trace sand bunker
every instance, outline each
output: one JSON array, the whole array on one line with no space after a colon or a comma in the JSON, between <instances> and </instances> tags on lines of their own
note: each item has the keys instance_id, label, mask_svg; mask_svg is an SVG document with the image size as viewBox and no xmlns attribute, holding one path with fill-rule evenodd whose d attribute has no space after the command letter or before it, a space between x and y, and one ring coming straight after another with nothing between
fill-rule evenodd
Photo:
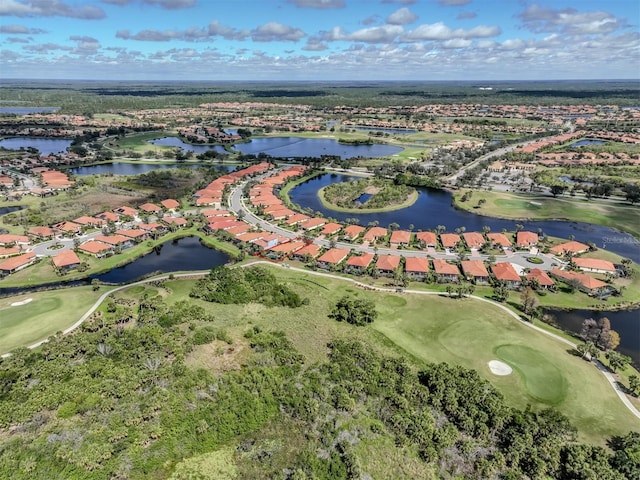
<instances>
[{"instance_id":1,"label":"sand bunker","mask_svg":"<svg viewBox=\"0 0 640 480\"><path fill-rule=\"evenodd\" d=\"M24 299L26 300L11 303L11 307L24 305L29 303L34 299L30 298Z\"/></svg>"},{"instance_id":2,"label":"sand bunker","mask_svg":"<svg viewBox=\"0 0 640 480\"><path fill-rule=\"evenodd\" d=\"M512 373L512 368L507 364L503 362L496 360L492 360L487 363L490 369L493 374L501 376L505 376Z\"/></svg>"}]
</instances>

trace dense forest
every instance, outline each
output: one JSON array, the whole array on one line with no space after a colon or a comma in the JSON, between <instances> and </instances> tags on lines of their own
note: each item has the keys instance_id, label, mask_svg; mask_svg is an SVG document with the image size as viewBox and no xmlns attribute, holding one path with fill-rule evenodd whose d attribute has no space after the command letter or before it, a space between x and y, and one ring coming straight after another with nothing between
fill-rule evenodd
<instances>
[{"instance_id":1,"label":"dense forest","mask_svg":"<svg viewBox=\"0 0 640 480\"><path fill-rule=\"evenodd\" d=\"M382 461L388 478L464 479L586 479L617 480L640 478L640 434L632 433L610 439L608 448L576 443L576 429L554 409L538 411L513 409L496 389L471 370L445 364L412 364L406 359L378 352L375 346L360 341L332 340L326 347L326 356L321 362L309 362L282 332L247 325L243 340L250 350L239 369L223 372L191 366L184 360L193 350L209 343L220 349L235 349L234 339L216 323L216 313L184 300L169 306L161 296L142 295L138 301L108 300L104 309L72 335L53 337L37 351L21 349L0 362L0 471L6 479L126 479L159 478L190 479L350 479L373 478L368 469ZM220 268L193 289L192 293L217 291L206 300L226 302L228 276ZM283 290L258 268L237 281L263 281L262 301L272 302L271 292Z\"/></svg>"}]
</instances>

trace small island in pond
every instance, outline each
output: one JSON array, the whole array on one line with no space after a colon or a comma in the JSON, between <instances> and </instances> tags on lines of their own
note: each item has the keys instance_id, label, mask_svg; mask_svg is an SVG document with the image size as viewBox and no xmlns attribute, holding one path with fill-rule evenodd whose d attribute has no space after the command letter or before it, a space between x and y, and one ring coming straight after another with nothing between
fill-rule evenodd
<instances>
[{"instance_id":1,"label":"small island in pond","mask_svg":"<svg viewBox=\"0 0 640 480\"><path fill-rule=\"evenodd\" d=\"M402 209L412 205L418 199L418 193L415 188L404 185L396 185L393 181L384 179L363 179L344 182L339 182L326 186L318 191L319 198L325 207L338 211L347 212L351 211L366 212L378 212Z\"/></svg>"}]
</instances>

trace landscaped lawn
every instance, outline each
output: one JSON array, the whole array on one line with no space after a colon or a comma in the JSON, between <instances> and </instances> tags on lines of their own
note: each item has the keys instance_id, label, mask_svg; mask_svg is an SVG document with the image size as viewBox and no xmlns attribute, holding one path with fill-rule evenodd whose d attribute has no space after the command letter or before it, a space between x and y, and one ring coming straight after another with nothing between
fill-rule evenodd
<instances>
[{"instance_id":1,"label":"landscaped lawn","mask_svg":"<svg viewBox=\"0 0 640 480\"><path fill-rule=\"evenodd\" d=\"M0 299L0 353L6 353L18 347L30 345L70 326L78 320L93 304L104 291L93 291L92 287L79 287L52 291L38 292L8 297ZM33 300L22 305L11 306L12 303L21 302L30 298Z\"/></svg>"},{"instance_id":2,"label":"landscaped lawn","mask_svg":"<svg viewBox=\"0 0 640 480\"><path fill-rule=\"evenodd\" d=\"M635 237L640 238L640 209L635 206L621 203L607 203L567 197L554 198L550 197L499 192L480 191L474 190L471 199L464 203L458 200L465 193L461 191L455 195L457 207L478 214L511 219L529 219L534 220L557 219L589 223L607 226L631 233ZM479 208L475 208L481 199L486 200Z\"/></svg>"}]
</instances>

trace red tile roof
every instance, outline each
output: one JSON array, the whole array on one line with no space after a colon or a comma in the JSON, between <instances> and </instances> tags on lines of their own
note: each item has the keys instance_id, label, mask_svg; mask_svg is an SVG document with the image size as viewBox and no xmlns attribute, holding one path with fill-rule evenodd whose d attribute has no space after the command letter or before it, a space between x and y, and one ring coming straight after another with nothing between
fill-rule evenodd
<instances>
[{"instance_id":1,"label":"red tile roof","mask_svg":"<svg viewBox=\"0 0 640 480\"><path fill-rule=\"evenodd\" d=\"M326 252L320 257L318 259L319 262L334 264L338 264L339 263L346 258L350 251L346 249L336 248L332 248Z\"/></svg>"},{"instance_id":2,"label":"red tile roof","mask_svg":"<svg viewBox=\"0 0 640 480\"><path fill-rule=\"evenodd\" d=\"M512 265L508 262L500 262L502 263L497 263L491 267L493 273L497 280L504 281L512 281L517 282L522 280Z\"/></svg>"},{"instance_id":3,"label":"red tile roof","mask_svg":"<svg viewBox=\"0 0 640 480\"><path fill-rule=\"evenodd\" d=\"M316 244L309 244L304 247L298 251L296 252L296 256L300 256L301 257L305 255L308 255L314 258L318 256L320 251L320 246Z\"/></svg>"},{"instance_id":4,"label":"red tile roof","mask_svg":"<svg viewBox=\"0 0 640 480\"><path fill-rule=\"evenodd\" d=\"M449 263L447 261L440 259L434 259L433 262L434 270L437 274L448 275L459 275L460 272L457 266Z\"/></svg>"},{"instance_id":5,"label":"red tile roof","mask_svg":"<svg viewBox=\"0 0 640 480\"><path fill-rule=\"evenodd\" d=\"M563 254L567 252L574 254L589 251L589 246L579 242L575 241L570 241L555 246L549 249L552 252L558 254Z\"/></svg>"},{"instance_id":6,"label":"red tile roof","mask_svg":"<svg viewBox=\"0 0 640 480\"><path fill-rule=\"evenodd\" d=\"M386 228L380 227L372 227L364 234L363 239L366 241L374 241L380 238L384 237L388 234L388 230Z\"/></svg>"},{"instance_id":7,"label":"red tile roof","mask_svg":"<svg viewBox=\"0 0 640 480\"><path fill-rule=\"evenodd\" d=\"M353 239L357 238L361 233L365 231L365 228L361 226L357 225L350 225L346 227L345 227L343 232L348 238Z\"/></svg>"},{"instance_id":8,"label":"red tile roof","mask_svg":"<svg viewBox=\"0 0 640 480\"><path fill-rule=\"evenodd\" d=\"M59 253L52 257L52 260L55 266L59 268L65 267L73 265L80 264L81 262L79 258L76 253L72 250L66 250Z\"/></svg>"},{"instance_id":9,"label":"red tile roof","mask_svg":"<svg viewBox=\"0 0 640 480\"><path fill-rule=\"evenodd\" d=\"M409 244L411 240L412 233L410 231L400 230L396 230L391 233L390 242L392 244Z\"/></svg>"},{"instance_id":10,"label":"red tile roof","mask_svg":"<svg viewBox=\"0 0 640 480\"><path fill-rule=\"evenodd\" d=\"M426 231L428 232L417 232L416 234L416 238L418 241L422 240L427 245L431 245L436 246L437 244L437 237L435 233L434 232L430 232Z\"/></svg>"},{"instance_id":11,"label":"red tile roof","mask_svg":"<svg viewBox=\"0 0 640 480\"><path fill-rule=\"evenodd\" d=\"M406 257L405 262L405 271L415 273L427 273L429 270L429 262L427 258L423 257Z\"/></svg>"},{"instance_id":12,"label":"red tile roof","mask_svg":"<svg viewBox=\"0 0 640 480\"><path fill-rule=\"evenodd\" d=\"M28 264L35 260L36 256L34 252L29 252L24 254L9 258L1 262L0 263L0 270L9 272Z\"/></svg>"},{"instance_id":13,"label":"red tile roof","mask_svg":"<svg viewBox=\"0 0 640 480\"><path fill-rule=\"evenodd\" d=\"M379 255L378 259L376 263L376 268L379 270L391 271L395 270L399 266L401 258L400 256L392 255Z\"/></svg>"},{"instance_id":14,"label":"red tile roof","mask_svg":"<svg viewBox=\"0 0 640 480\"><path fill-rule=\"evenodd\" d=\"M360 255L353 255L347 260L346 265L353 267L362 268L366 268L370 264L374 257L374 254L368 253L364 253Z\"/></svg>"},{"instance_id":15,"label":"red tile roof","mask_svg":"<svg viewBox=\"0 0 640 480\"><path fill-rule=\"evenodd\" d=\"M341 230L342 229L342 225L338 223L328 223L326 224L325 224L323 229L321 233L325 235L330 235L335 233Z\"/></svg>"},{"instance_id":16,"label":"red tile roof","mask_svg":"<svg viewBox=\"0 0 640 480\"><path fill-rule=\"evenodd\" d=\"M167 209L175 209L180 207L180 203L177 200L173 199L166 199L160 202L163 207Z\"/></svg>"},{"instance_id":17,"label":"red tile roof","mask_svg":"<svg viewBox=\"0 0 640 480\"><path fill-rule=\"evenodd\" d=\"M611 272L615 272L616 268L612 262L606 260L593 258L573 258L573 262L578 268L583 269L599 270Z\"/></svg>"},{"instance_id":18,"label":"red tile roof","mask_svg":"<svg viewBox=\"0 0 640 480\"><path fill-rule=\"evenodd\" d=\"M462 261L461 264L462 269L465 275L475 277L489 277L489 274L484 264L481 260L469 260L465 261Z\"/></svg>"},{"instance_id":19,"label":"red tile roof","mask_svg":"<svg viewBox=\"0 0 640 480\"><path fill-rule=\"evenodd\" d=\"M502 233L488 233L487 235L488 239L492 241L494 243L503 247L508 247L512 246L512 242L507 238L507 236Z\"/></svg>"},{"instance_id":20,"label":"red tile roof","mask_svg":"<svg viewBox=\"0 0 640 480\"><path fill-rule=\"evenodd\" d=\"M477 232L466 232L462 234L462 235L468 247L476 249L481 247L485 242L483 235Z\"/></svg>"},{"instance_id":21,"label":"red tile roof","mask_svg":"<svg viewBox=\"0 0 640 480\"><path fill-rule=\"evenodd\" d=\"M525 231L517 232L516 241L517 246L530 246L538 244L538 234L533 232Z\"/></svg>"},{"instance_id":22,"label":"red tile roof","mask_svg":"<svg viewBox=\"0 0 640 480\"><path fill-rule=\"evenodd\" d=\"M441 233L440 237L443 247L448 248L452 248L456 246L459 242L461 237L457 234L445 233Z\"/></svg>"},{"instance_id":23,"label":"red tile roof","mask_svg":"<svg viewBox=\"0 0 640 480\"><path fill-rule=\"evenodd\" d=\"M93 254L99 253L105 251L111 250L112 246L106 244L95 240L91 240L81 245L77 249Z\"/></svg>"},{"instance_id":24,"label":"red tile roof","mask_svg":"<svg viewBox=\"0 0 640 480\"><path fill-rule=\"evenodd\" d=\"M540 286L553 286L555 283L548 274L544 271L540 269L532 268L526 276L527 280L531 281L535 279Z\"/></svg>"}]
</instances>

